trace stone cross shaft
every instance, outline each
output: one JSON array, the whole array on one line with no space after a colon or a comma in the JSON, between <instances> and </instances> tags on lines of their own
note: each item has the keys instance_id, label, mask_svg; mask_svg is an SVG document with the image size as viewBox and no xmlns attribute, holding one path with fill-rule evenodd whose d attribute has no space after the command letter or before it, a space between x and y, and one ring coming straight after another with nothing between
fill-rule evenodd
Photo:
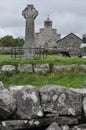
<instances>
[{"instance_id":1,"label":"stone cross shaft","mask_svg":"<svg viewBox=\"0 0 86 130\"><path fill-rule=\"evenodd\" d=\"M22 14L26 20L25 34L25 38L24 51L24 58L27 59L33 59L34 57L35 51L34 50L35 46L34 35L34 21L38 14L38 12L34 7L33 5L27 5L27 6L22 12Z\"/></svg>"}]
</instances>

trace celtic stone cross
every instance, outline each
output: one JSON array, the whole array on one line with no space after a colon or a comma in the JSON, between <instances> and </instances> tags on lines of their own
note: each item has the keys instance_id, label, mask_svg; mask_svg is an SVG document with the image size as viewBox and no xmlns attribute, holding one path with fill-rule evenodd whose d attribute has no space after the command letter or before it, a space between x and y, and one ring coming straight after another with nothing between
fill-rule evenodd
<instances>
[{"instance_id":1,"label":"celtic stone cross","mask_svg":"<svg viewBox=\"0 0 86 130\"><path fill-rule=\"evenodd\" d=\"M27 6L22 12L22 14L26 20L25 34L25 38L24 51L24 58L27 59L33 59L35 54L34 48L35 48L34 33L34 21L38 14L38 12L34 7L33 5L27 5Z\"/></svg>"}]
</instances>

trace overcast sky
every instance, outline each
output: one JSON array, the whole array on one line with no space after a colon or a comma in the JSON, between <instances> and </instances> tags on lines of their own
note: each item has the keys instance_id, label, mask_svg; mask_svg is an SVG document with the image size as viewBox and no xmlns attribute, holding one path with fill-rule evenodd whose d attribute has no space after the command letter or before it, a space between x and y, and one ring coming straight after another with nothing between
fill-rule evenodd
<instances>
[{"instance_id":1,"label":"overcast sky","mask_svg":"<svg viewBox=\"0 0 86 130\"><path fill-rule=\"evenodd\" d=\"M47 19L48 15L53 22L53 28L57 29L57 33L59 33L63 36L67 35L72 32L73 33L81 37L83 33L86 33L86 0L1 0L0 3L0 37L2 37L6 35L12 35L15 37L24 37L25 29L25 20L23 16L22 17L22 12L28 4L34 4L34 6L39 12L39 14L35 20L35 32L39 32L39 29L44 27L44 21Z\"/></svg>"}]
</instances>

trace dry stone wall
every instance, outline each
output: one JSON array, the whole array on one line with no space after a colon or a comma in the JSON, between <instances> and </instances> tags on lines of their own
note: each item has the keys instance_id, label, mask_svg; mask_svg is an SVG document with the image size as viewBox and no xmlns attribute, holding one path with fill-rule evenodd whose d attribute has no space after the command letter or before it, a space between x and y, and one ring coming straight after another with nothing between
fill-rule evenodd
<instances>
[{"instance_id":1,"label":"dry stone wall","mask_svg":"<svg viewBox=\"0 0 86 130\"><path fill-rule=\"evenodd\" d=\"M43 86L40 90L36 89L36 87L30 85L20 86L11 86L7 88L9 89L4 88L4 86L2 82L0 80L0 130L46 130L86 130L86 89L75 89L71 88L69 89L62 86L57 85L53 85Z\"/></svg>"},{"instance_id":2,"label":"dry stone wall","mask_svg":"<svg viewBox=\"0 0 86 130\"><path fill-rule=\"evenodd\" d=\"M13 65L3 65L0 70L2 72L8 71L9 72L16 72L14 71L24 72L33 73L34 72L40 74L44 74L50 72L52 72L57 73L55 72L69 71L77 69L82 69L80 70L86 71L86 65L84 64L78 65L78 64L64 65L58 65L44 64L34 64L36 65L32 64L20 64L16 67Z\"/></svg>"},{"instance_id":3,"label":"dry stone wall","mask_svg":"<svg viewBox=\"0 0 86 130\"><path fill-rule=\"evenodd\" d=\"M12 47L0 47L0 54L11 54L11 51Z\"/></svg>"},{"instance_id":4,"label":"dry stone wall","mask_svg":"<svg viewBox=\"0 0 86 130\"><path fill-rule=\"evenodd\" d=\"M35 87L30 85L12 86L8 87L8 89L4 88L4 84L0 81L0 130L50 130L86 130L86 80L83 85L83 89L76 89L70 88L70 89L57 85L52 85L44 86L40 89L39 90ZM59 65L39 64L34 65L30 64L20 64L16 67L12 65L3 65L0 70L1 74L7 71L12 73L16 71L19 71L20 73L24 72L42 74L43 74L51 72L57 73L55 72L70 71L76 69L80 69L84 71L86 71L86 65L84 64L79 65L77 64L67 65L63 65L59 66Z\"/></svg>"}]
</instances>

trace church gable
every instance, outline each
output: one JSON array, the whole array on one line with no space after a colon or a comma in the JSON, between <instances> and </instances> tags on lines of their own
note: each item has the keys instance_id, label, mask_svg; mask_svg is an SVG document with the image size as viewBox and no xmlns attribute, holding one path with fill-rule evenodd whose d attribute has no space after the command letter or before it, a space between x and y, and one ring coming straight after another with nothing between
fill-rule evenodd
<instances>
[{"instance_id":1,"label":"church gable","mask_svg":"<svg viewBox=\"0 0 86 130\"><path fill-rule=\"evenodd\" d=\"M56 41L60 39L61 35L57 33L57 30L52 28L52 22L49 18L49 16L45 22L44 20L44 28L42 28L41 27L40 32L35 34L35 43L36 47L41 47L39 46L44 47L45 47L45 46L47 42L48 47L52 47L55 46L56 42Z\"/></svg>"},{"instance_id":2,"label":"church gable","mask_svg":"<svg viewBox=\"0 0 86 130\"><path fill-rule=\"evenodd\" d=\"M63 38L58 41L57 42L57 43L64 42L64 41L69 42L75 40L77 40L81 42L81 38L80 38L74 34L72 33L69 34Z\"/></svg>"},{"instance_id":3,"label":"church gable","mask_svg":"<svg viewBox=\"0 0 86 130\"><path fill-rule=\"evenodd\" d=\"M63 49L71 51L76 51L74 52L79 51L79 47L80 47L82 41L79 37L72 33L70 33L70 34L66 36L58 41L57 42L56 44L57 48L63 50Z\"/></svg>"}]
</instances>

